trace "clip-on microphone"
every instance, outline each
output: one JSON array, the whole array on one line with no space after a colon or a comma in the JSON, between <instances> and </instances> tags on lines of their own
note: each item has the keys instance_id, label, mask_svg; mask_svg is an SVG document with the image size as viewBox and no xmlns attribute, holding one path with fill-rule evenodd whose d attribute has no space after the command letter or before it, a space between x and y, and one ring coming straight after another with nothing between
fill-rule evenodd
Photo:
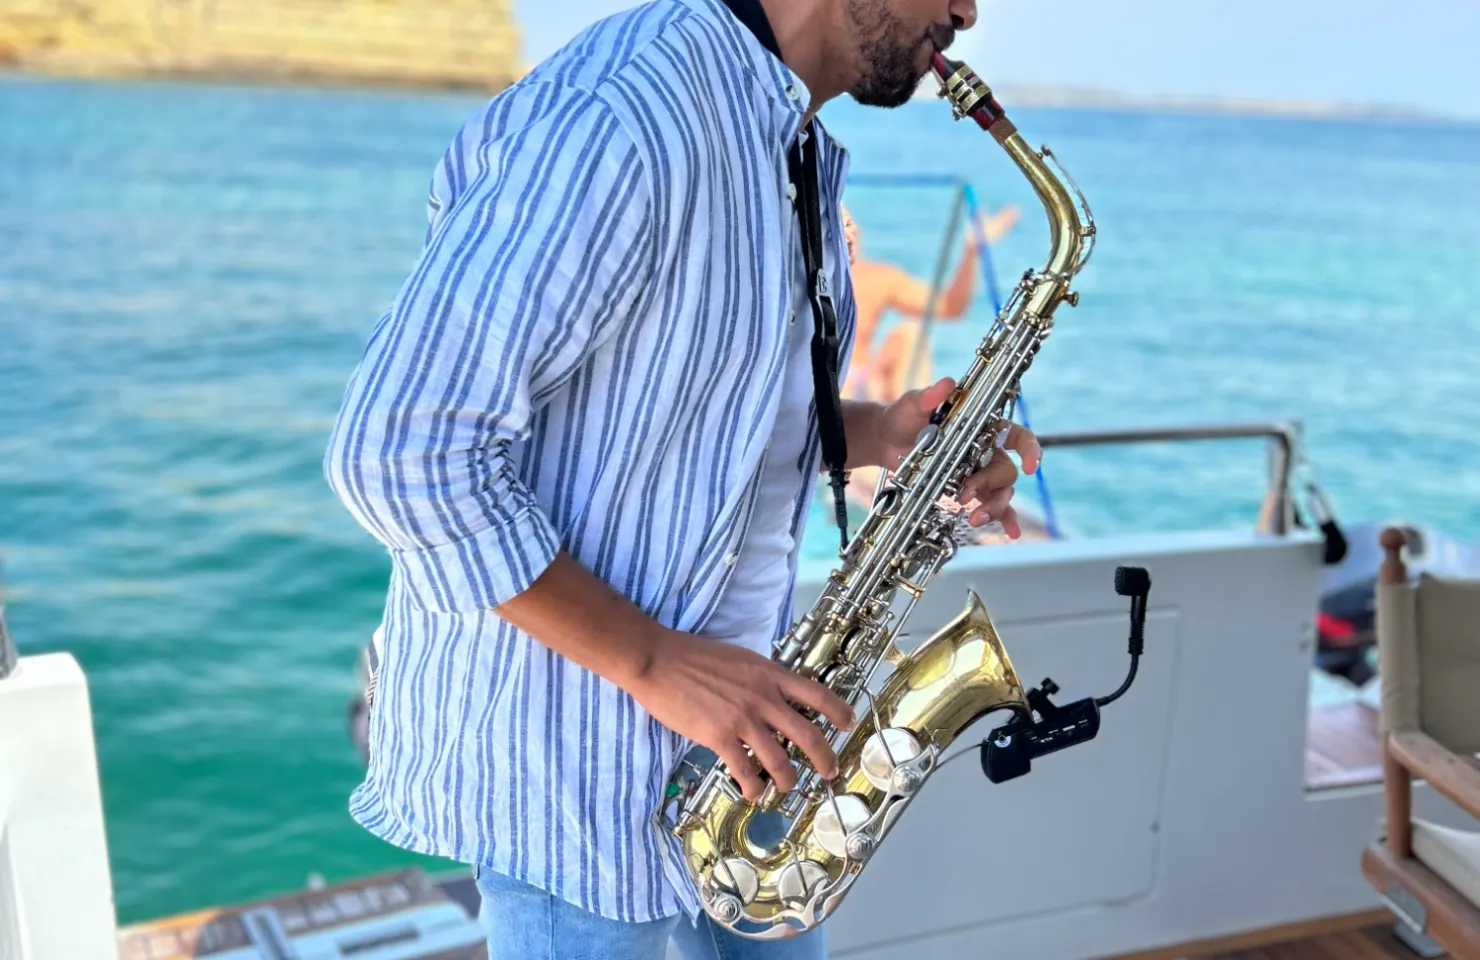
<instances>
[{"instance_id":1,"label":"clip-on microphone","mask_svg":"<svg viewBox=\"0 0 1480 960\"><path fill-rule=\"evenodd\" d=\"M1083 699L1061 707L1048 699L1060 689L1050 678L1026 693L1029 707L1040 719L1036 721L1020 715L994 730L981 745L981 765L986 776L996 784L1028 773L1033 759L1094 738L1100 729L1100 709L1122 696L1132 684L1143 648L1147 597L1151 586L1150 576L1144 568L1120 566L1115 571L1115 590L1118 595L1131 597L1129 648L1131 659L1129 671L1119 689L1105 697Z\"/></svg>"}]
</instances>

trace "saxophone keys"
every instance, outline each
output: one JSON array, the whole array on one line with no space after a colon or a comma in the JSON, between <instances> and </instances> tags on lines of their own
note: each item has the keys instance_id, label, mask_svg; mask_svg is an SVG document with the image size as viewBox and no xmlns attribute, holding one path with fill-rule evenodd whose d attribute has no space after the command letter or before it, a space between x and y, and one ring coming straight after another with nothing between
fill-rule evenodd
<instances>
[{"instance_id":1,"label":"saxophone keys","mask_svg":"<svg viewBox=\"0 0 1480 960\"><path fill-rule=\"evenodd\" d=\"M901 765L895 769L891 782L891 787L895 793L906 796L912 795L920 789L924 782L924 775L917 767Z\"/></svg>"},{"instance_id":2,"label":"saxophone keys","mask_svg":"<svg viewBox=\"0 0 1480 960\"><path fill-rule=\"evenodd\" d=\"M924 751L911 732L903 728L891 727L872 734L865 743L861 753L860 768L866 779L877 789L884 792L911 793L918 788L918 772L907 766L920 757Z\"/></svg>"},{"instance_id":3,"label":"saxophone keys","mask_svg":"<svg viewBox=\"0 0 1480 960\"><path fill-rule=\"evenodd\" d=\"M707 902L706 906L709 913L722 924L728 925L736 923L741 917L743 907L737 897L732 894L720 893L712 896Z\"/></svg>"},{"instance_id":4,"label":"saxophone keys","mask_svg":"<svg viewBox=\"0 0 1480 960\"><path fill-rule=\"evenodd\" d=\"M787 865L779 872L777 880L777 891L781 899L794 908L804 907L828 881L827 872L822 866L811 860L801 860Z\"/></svg>"},{"instance_id":5,"label":"saxophone keys","mask_svg":"<svg viewBox=\"0 0 1480 960\"><path fill-rule=\"evenodd\" d=\"M865 801L856 794L848 793L824 800L815 817L814 828L815 838L819 846L836 858L844 860L862 860L872 845L867 842L870 838L857 832L870 820L871 813Z\"/></svg>"},{"instance_id":6,"label":"saxophone keys","mask_svg":"<svg viewBox=\"0 0 1480 960\"><path fill-rule=\"evenodd\" d=\"M759 893L759 876L753 864L743 858L731 857L720 861L712 875L717 888L710 899L711 904L717 906L727 898L734 900L736 908L753 903Z\"/></svg>"}]
</instances>

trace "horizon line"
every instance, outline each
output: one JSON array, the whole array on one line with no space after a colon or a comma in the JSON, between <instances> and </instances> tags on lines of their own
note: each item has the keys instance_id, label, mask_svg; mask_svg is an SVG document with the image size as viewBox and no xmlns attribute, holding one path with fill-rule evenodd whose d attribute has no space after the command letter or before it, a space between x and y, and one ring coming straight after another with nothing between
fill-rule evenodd
<instances>
[{"instance_id":1,"label":"horizon line","mask_svg":"<svg viewBox=\"0 0 1480 960\"><path fill-rule=\"evenodd\" d=\"M1070 109L1118 109L1222 115L1299 118L1362 119L1421 121L1473 125L1480 124L1480 113L1460 113L1436 110L1409 104L1334 100L1314 98L1237 96L1210 94L1140 94L1112 89L1069 85L1000 83L991 86L999 101L1029 108ZM939 88L932 75L926 75L912 99L937 99Z\"/></svg>"}]
</instances>

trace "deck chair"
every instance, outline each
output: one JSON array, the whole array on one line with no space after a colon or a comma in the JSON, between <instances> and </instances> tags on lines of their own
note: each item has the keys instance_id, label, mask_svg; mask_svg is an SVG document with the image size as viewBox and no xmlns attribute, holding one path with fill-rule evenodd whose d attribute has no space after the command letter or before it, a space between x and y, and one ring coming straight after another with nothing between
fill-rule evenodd
<instances>
[{"instance_id":1,"label":"deck chair","mask_svg":"<svg viewBox=\"0 0 1480 960\"><path fill-rule=\"evenodd\" d=\"M1435 945L1459 960L1480 959L1480 763L1475 759L1480 750L1480 579L1454 579L1423 573L1411 580L1403 562L1404 532L1389 526L1379 537L1385 556L1377 587L1377 638L1382 690L1383 771L1386 813L1383 836L1363 851L1361 871L1399 918L1397 933L1423 956L1439 955ZM1473 829L1454 829L1412 816L1412 782L1417 777L1475 819Z\"/></svg>"}]
</instances>

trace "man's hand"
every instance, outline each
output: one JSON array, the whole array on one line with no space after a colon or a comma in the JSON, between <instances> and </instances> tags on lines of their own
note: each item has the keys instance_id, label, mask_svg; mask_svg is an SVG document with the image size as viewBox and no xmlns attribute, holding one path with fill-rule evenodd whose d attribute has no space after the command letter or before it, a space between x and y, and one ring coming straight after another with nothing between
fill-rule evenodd
<instances>
[{"instance_id":1,"label":"man's hand","mask_svg":"<svg viewBox=\"0 0 1480 960\"><path fill-rule=\"evenodd\" d=\"M705 637L673 631L656 633L652 655L640 676L626 685L637 701L662 724L717 753L750 801L758 801L765 788L756 760L783 793L796 787L797 771L776 737L777 733L796 744L821 776L829 779L837 775L837 757L818 726L802 715L793 704L818 711L841 729L851 729L854 718L850 706L824 686L785 669L773 661L748 649ZM744 748L749 747L755 758L748 757Z\"/></svg>"},{"instance_id":2,"label":"man's hand","mask_svg":"<svg viewBox=\"0 0 1480 960\"><path fill-rule=\"evenodd\" d=\"M1023 471L1030 474L1036 471L1041 460L1041 447L1032 432L1017 424L1012 424L1003 447L994 447L992 457L986 465L968 478L957 500L963 505L979 501L969 520L970 525L979 526L993 520L1000 522L1010 538L1015 539L1022 534L1015 510L1010 504L1019 470L1006 450L1015 450L1023 462ZM909 391L883 409L877 423L879 454L883 466L894 469L914 447L919 433L928 423L931 412L949 397L956 385L952 379L946 378L925 389Z\"/></svg>"},{"instance_id":3,"label":"man's hand","mask_svg":"<svg viewBox=\"0 0 1480 960\"><path fill-rule=\"evenodd\" d=\"M795 767L775 737L778 733L798 745L813 767L824 777L836 776L837 758L819 727L797 709L812 708L846 731L855 721L850 706L824 686L789 671L764 656L732 644L667 628L654 620L563 550L528 589L495 608L495 612L557 653L598 674L630 693L654 718L676 732L714 751L727 765L748 799L759 800L765 785L743 747L749 748L780 790L790 791L798 780Z\"/></svg>"}]
</instances>

